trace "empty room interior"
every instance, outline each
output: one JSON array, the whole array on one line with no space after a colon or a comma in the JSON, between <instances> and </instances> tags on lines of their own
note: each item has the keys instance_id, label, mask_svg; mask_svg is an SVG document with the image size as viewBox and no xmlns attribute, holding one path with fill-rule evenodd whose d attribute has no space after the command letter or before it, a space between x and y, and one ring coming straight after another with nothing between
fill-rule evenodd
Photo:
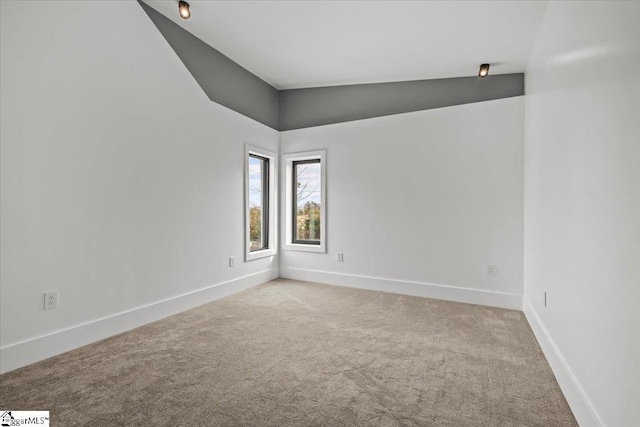
<instances>
[{"instance_id":1,"label":"empty room interior","mask_svg":"<svg viewBox=\"0 0 640 427\"><path fill-rule=\"evenodd\" d=\"M640 1L410 1L0 0L0 136L1 150L0 421L2 425L105 426L549 426L640 427Z\"/></svg>"}]
</instances>

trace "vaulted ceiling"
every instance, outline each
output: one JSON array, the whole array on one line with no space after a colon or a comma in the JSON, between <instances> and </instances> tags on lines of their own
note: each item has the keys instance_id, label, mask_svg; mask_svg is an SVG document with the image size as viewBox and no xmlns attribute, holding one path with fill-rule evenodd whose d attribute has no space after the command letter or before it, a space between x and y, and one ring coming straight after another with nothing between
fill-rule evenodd
<instances>
[{"instance_id":1,"label":"vaulted ceiling","mask_svg":"<svg viewBox=\"0 0 640 427\"><path fill-rule=\"evenodd\" d=\"M190 0L192 16L188 21L178 16L177 0L143 1L278 89L470 76L476 75L479 63L490 62L492 75L523 72L547 5L547 1L226 1Z\"/></svg>"}]
</instances>

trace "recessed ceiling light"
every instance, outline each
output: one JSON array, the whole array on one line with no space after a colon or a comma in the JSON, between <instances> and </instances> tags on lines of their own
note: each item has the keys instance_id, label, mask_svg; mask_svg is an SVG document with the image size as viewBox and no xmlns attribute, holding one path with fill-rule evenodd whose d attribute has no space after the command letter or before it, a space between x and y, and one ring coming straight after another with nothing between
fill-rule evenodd
<instances>
[{"instance_id":1,"label":"recessed ceiling light","mask_svg":"<svg viewBox=\"0 0 640 427\"><path fill-rule=\"evenodd\" d=\"M190 7L188 3L186 1L180 0L178 4L179 11L180 15L183 19L189 19L191 15L190 11Z\"/></svg>"},{"instance_id":2,"label":"recessed ceiling light","mask_svg":"<svg viewBox=\"0 0 640 427\"><path fill-rule=\"evenodd\" d=\"M490 64L482 64L480 67L478 75L480 78L488 77Z\"/></svg>"}]
</instances>

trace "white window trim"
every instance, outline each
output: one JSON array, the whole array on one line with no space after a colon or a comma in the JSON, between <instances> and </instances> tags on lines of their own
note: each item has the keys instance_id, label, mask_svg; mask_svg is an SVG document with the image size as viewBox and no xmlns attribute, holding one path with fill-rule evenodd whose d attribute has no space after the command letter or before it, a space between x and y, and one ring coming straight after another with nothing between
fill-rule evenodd
<instances>
[{"instance_id":1,"label":"white window trim","mask_svg":"<svg viewBox=\"0 0 640 427\"><path fill-rule=\"evenodd\" d=\"M322 253L326 253L326 232L327 228L326 213L326 150L313 151L285 154L281 155L284 166L284 207L285 211L284 220L284 231L283 250L300 251ZM293 162L303 160L311 160L314 159L320 159L321 169L321 199L320 218L321 222L320 241L320 245L302 244L296 244L292 243L293 239L292 221L293 221L292 193L293 181Z\"/></svg>"},{"instance_id":2,"label":"white window trim","mask_svg":"<svg viewBox=\"0 0 640 427\"><path fill-rule=\"evenodd\" d=\"M245 144L244 162L245 176L244 184L245 200L245 262L276 255L277 251L277 202L278 204L277 195L277 154L273 152L251 145ZM254 154L269 159L269 193L268 222L268 249L250 252L250 219L249 206L250 202L249 185L249 154Z\"/></svg>"}]
</instances>

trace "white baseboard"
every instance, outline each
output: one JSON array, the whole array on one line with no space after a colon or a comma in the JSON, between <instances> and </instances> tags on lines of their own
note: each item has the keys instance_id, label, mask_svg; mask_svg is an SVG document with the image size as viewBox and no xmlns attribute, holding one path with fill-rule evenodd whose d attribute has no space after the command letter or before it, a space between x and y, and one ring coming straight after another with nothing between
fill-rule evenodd
<instances>
[{"instance_id":1,"label":"white baseboard","mask_svg":"<svg viewBox=\"0 0 640 427\"><path fill-rule=\"evenodd\" d=\"M280 267L280 277L327 284L408 295L489 306L518 310L522 310L522 295L497 292L460 287L445 285L364 276L286 267Z\"/></svg>"},{"instance_id":2,"label":"white baseboard","mask_svg":"<svg viewBox=\"0 0 640 427\"><path fill-rule=\"evenodd\" d=\"M45 359L86 345L135 328L210 302L240 291L269 281L279 277L279 268L273 268L235 279L136 308L57 331L0 348L0 373L4 373Z\"/></svg>"},{"instance_id":3,"label":"white baseboard","mask_svg":"<svg viewBox=\"0 0 640 427\"><path fill-rule=\"evenodd\" d=\"M582 427L605 427L604 423L562 354L556 344L528 299L523 296L523 311L540 346L571 409L578 423Z\"/></svg>"}]
</instances>

